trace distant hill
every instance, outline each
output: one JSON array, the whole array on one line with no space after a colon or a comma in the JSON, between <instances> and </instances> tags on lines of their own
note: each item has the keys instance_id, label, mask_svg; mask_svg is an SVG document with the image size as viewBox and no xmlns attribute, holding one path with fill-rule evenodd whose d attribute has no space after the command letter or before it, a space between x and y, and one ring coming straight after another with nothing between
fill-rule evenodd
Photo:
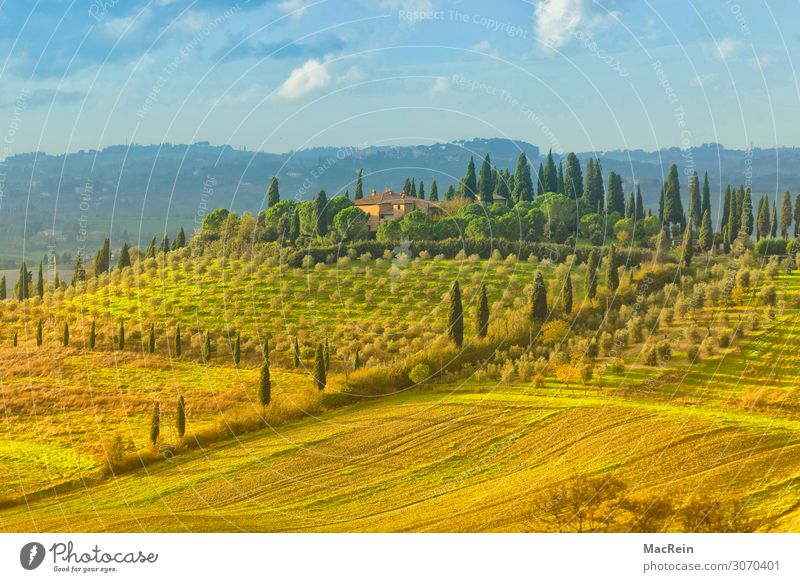
<instances>
[{"instance_id":1,"label":"distant hill","mask_svg":"<svg viewBox=\"0 0 800 582\"><path fill-rule=\"evenodd\" d=\"M225 206L239 212L260 210L270 177L278 175L282 198L309 198L322 188L331 196L352 190L357 171L364 167L364 189L399 188L408 175L428 185L436 178L441 191L461 177L471 154L478 160L488 151L495 165L512 169L521 150L537 168L542 157L537 146L524 142L495 138L412 146L321 147L280 154L247 151L210 143L112 146L99 151L84 151L63 155L32 153L14 155L4 161L5 182L0 203L0 265L21 258L25 240L25 255L38 262L51 244L57 253L72 257L83 247L93 252L108 233L116 246L124 240L145 245L153 234L173 233L181 225L192 231L206 210ZM633 189L634 179L641 184L646 204L655 206L661 182L670 164L677 163L681 172L690 167L709 172L714 198L721 183L751 183L754 192L800 191L800 148L781 148L777 150L728 150L717 144L709 144L687 151L674 148L651 152L637 150L600 152L604 175L613 170L624 176L626 190ZM592 154L577 153L583 163Z\"/></svg>"}]
</instances>

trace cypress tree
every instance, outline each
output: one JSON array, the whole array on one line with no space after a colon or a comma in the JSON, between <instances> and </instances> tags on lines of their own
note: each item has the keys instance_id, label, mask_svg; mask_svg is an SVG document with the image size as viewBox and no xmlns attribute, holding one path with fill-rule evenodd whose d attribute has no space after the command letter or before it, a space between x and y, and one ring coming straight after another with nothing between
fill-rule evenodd
<instances>
[{"instance_id":1,"label":"cypress tree","mask_svg":"<svg viewBox=\"0 0 800 582\"><path fill-rule=\"evenodd\" d=\"M356 370L360 369L362 367L362 363L360 357L360 353L358 348L356 348L355 352L353 365L353 369Z\"/></svg>"},{"instance_id":2,"label":"cypress tree","mask_svg":"<svg viewBox=\"0 0 800 582\"><path fill-rule=\"evenodd\" d=\"M710 210L704 210L699 235L699 242L700 248L708 253L713 248L714 236L710 216Z\"/></svg>"},{"instance_id":3,"label":"cypress tree","mask_svg":"<svg viewBox=\"0 0 800 582\"><path fill-rule=\"evenodd\" d=\"M94 274L96 277L103 273L109 272L110 267L110 242L108 238L106 238L101 249L97 253L94 266Z\"/></svg>"},{"instance_id":4,"label":"cypress tree","mask_svg":"<svg viewBox=\"0 0 800 582\"><path fill-rule=\"evenodd\" d=\"M557 192L564 195L564 184L563 165L561 161L559 161L558 169L557 174Z\"/></svg>"},{"instance_id":5,"label":"cypress tree","mask_svg":"<svg viewBox=\"0 0 800 582\"><path fill-rule=\"evenodd\" d=\"M415 179L413 177L411 180L411 186L410 193L409 193L411 197L415 197L417 196Z\"/></svg>"},{"instance_id":6,"label":"cypress tree","mask_svg":"<svg viewBox=\"0 0 800 582\"><path fill-rule=\"evenodd\" d=\"M321 238L327 234L328 227L327 208L327 197L324 190L320 190L315 198L314 211L314 219L317 233Z\"/></svg>"},{"instance_id":7,"label":"cypress tree","mask_svg":"<svg viewBox=\"0 0 800 582\"><path fill-rule=\"evenodd\" d=\"M640 187L640 185L637 185L637 193L635 209L635 220L637 221L641 220L645 218L644 209L644 205Z\"/></svg>"},{"instance_id":8,"label":"cypress tree","mask_svg":"<svg viewBox=\"0 0 800 582\"><path fill-rule=\"evenodd\" d=\"M584 189L583 196L592 212L602 212L602 207L605 196L603 185L602 172L599 160L589 158L586 163L586 170L584 178Z\"/></svg>"},{"instance_id":9,"label":"cypress tree","mask_svg":"<svg viewBox=\"0 0 800 582\"><path fill-rule=\"evenodd\" d=\"M151 326L149 332L148 351L151 355L155 352L155 348L156 340L155 336L154 323L151 322Z\"/></svg>"},{"instance_id":10,"label":"cypress tree","mask_svg":"<svg viewBox=\"0 0 800 582\"><path fill-rule=\"evenodd\" d=\"M161 252L166 255L170 250L170 243L167 235L165 234L162 240L160 247Z\"/></svg>"},{"instance_id":11,"label":"cypress tree","mask_svg":"<svg viewBox=\"0 0 800 582\"><path fill-rule=\"evenodd\" d=\"M615 245L611 245L607 256L606 269L606 282L609 292L613 294L619 288L619 278L617 268L617 257Z\"/></svg>"},{"instance_id":12,"label":"cypress tree","mask_svg":"<svg viewBox=\"0 0 800 582\"><path fill-rule=\"evenodd\" d=\"M121 320L120 323L118 337L118 346L119 350L124 350L125 342L125 337L124 320Z\"/></svg>"},{"instance_id":13,"label":"cypress tree","mask_svg":"<svg viewBox=\"0 0 800 582\"><path fill-rule=\"evenodd\" d=\"M800 236L800 195L799 193L795 199L794 211L793 214L794 229L793 236L796 238Z\"/></svg>"},{"instance_id":14,"label":"cypress tree","mask_svg":"<svg viewBox=\"0 0 800 582\"><path fill-rule=\"evenodd\" d=\"M699 177L696 170L692 170L689 179L689 216L692 222L693 228L699 229L702 218L702 204L700 190Z\"/></svg>"},{"instance_id":15,"label":"cypress tree","mask_svg":"<svg viewBox=\"0 0 800 582\"><path fill-rule=\"evenodd\" d=\"M498 178L495 184L495 193L504 199L506 204L511 200L511 197L509 185L509 180L504 172L498 172Z\"/></svg>"},{"instance_id":16,"label":"cypress tree","mask_svg":"<svg viewBox=\"0 0 800 582\"><path fill-rule=\"evenodd\" d=\"M583 178L580 165L580 161L574 153L571 152L567 155L564 174L564 194L572 199L578 199L583 193L584 188L583 183Z\"/></svg>"},{"instance_id":17,"label":"cypress tree","mask_svg":"<svg viewBox=\"0 0 800 582\"><path fill-rule=\"evenodd\" d=\"M528 201L533 201L533 191L530 166L529 165L524 151L518 158L515 170L515 183L513 193L513 198L515 202Z\"/></svg>"},{"instance_id":18,"label":"cypress tree","mask_svg":"<svg viewBox=\"0 0 800 582\"><path fill-rule=\"evenodd\" d=\"M617 212L624 217L625 211L625 201L622 183L621 176L611 171L608 176L608 185L606 193L607 202L606 203L607 212Z\"/></svg>"},{"instance_id":19,"label":"cypress tree","mask_svg":"<svg viewBox=\"0 0 800 582\"><path fill-rule=\"evenodd\" d=\"M5 300L7 297L7 286L6 279L5 275L1 276L0 277L0 300Z\"/></svg>"},{"instance_id":20,"label":"cypress tree","mask_svg":"<svg viewBox=\"0 0 800 582\"><path fill-rule=\"evenodd\" d=\"M489 318L490 313L488 303L487 293L485 284L482 284L479 292L479 302L477 310L477 338L485 338L488 332Z\"/></svg>"},{"instance_id":21,"label":"cypress tree","mask_svg":"<svg viewBox=\"0 0 800 582\"><path fill-rule=\"evenodd\" d=\"M488 153L487 153L484 158L481 166L477 188L479 196L481 202L488 204L492 204L492 196L494 189L494 183L492 179L492 171L490 157Z\"/></svg>"},{"instance_id":22,"label":"cypress tree","mask_svg":"<svg viewBox=\"0 0 800 582\"><path fill-rule=\"evenodd\" d=\"M537 173L537 196L542 196L546 192L545 185L544 166L540 163Z\"/></svg>"},{"instance_id":23,"label":"cypress tree","mask_svg":"<svg viewBox=\"0 0 800 582\"><path fill-rule=\"evenodd\" d=\"M175 343L175 351L176 357L181 357L181 337L180 326L179 322L176 326Z\"/></svg>"},{"instance_id":24,"label":"cypress tree","mask_svg":"<svg viewBox=\"0 0 800 582\"><path fill-rule=\"evenodd\" d=\"M406 177L402 191L402 195L409 196L411 192L411 181L409 177Z\"/></svg>"},{"instance_id":25,"label":"cypress tree","mask_svg":"<svg viewBox=\"0 0 800 582\"><path fill-rule=\"evenodd\" d=\"M659 201L658 217L663 226L664 221L664 215L665 193L665 182L661 186Z\"/></svg>"},{"instance_id":26,"label":"cypress tree","mask_svg":"<svg viewBox=\"0 0 800 582\"><path fill-rule=\"evenodd\" d=\"M300 216L299 207L296 207L292 214L291 221L290 225L289 238L292 242L297 241L300 235Z\"/></svg>"},{"instance_id":27,"label":"cypress tree","mask_svg":"<svg viewBox=\"0 0 800 582\"><path fill-rule=\"evenodd\" d=\"M471 200L475 200L477 191L477 182L475 166L473 157L471 156L468 163L465 175L461 182L459 190L459 196Z\"/></svg>"},{"instance_id":28,"label":"cypress tree","mask_svg":"<svg viewBox=\"0 0 800 582\"><path fill-rule=\"evenodd\" d=\"M322 390L326 387L327 377L325 365L323 344L319 342L315 353L314 376L314 382L317 389Z\"/></svg>"},{"instance_id":29,"label":"cypress tree","mask_svg":"<svg viewBox=\"0 0 800 582\"><path fill-rule=\"evenodd\" d=\"M117 268L122 269L131 266L130 254L129 250L129 246L126 241L121 248L118 260Z\"/></svg>"},{"instance_id":30,"label":"cypress tree","mask_svg":"<svg viewBox=\"0 0 800 582\"><path fill-rule=\"evenodd\" d=\"M44 286L43 267L42 262L40 262L38 271L37 280L37 293L38 297L43 298L45 285Z\"/></svg>"},{"instance_id":31,"label":"cypress tree","mask_svg":"<svg viewBox=\"0 0 800 582\"><path fill-rule=\"evenodd\" d=\"M177 406L177 411L176 428L179 438L183 438L184 434L185 434L186 422L185 401L183 395L180 395L178 399Z\"/></svg>"},{"instance_id":32,"label":"cypress tree","mask_svg":"<svg viewBox=\"0 0 800 582\"><path fill-rule=\"evenodd\" d=\"M455 198L456 194L455 190L452 184L450 185L449 185L445 193L445 200L451 200Z\"/></svg>"},{"instance_id":33,"label":"cypress tree","mask_svg":"<svg viewBox=\"0 0 800 582\"><path fill-rule=\"evenodd\" d=\"M424 184L422 180L421 179L419 186L417 195L419 199L425 199L425 193Z\"/></svg>"},{"instance_id":34,"label":"cypress tree","mask_svg":"<svg viewBox=\"0 0 800 582\"><path fill-rule=\"evenodd\" d=\"M543 178L543 185L545 193L548 192L558 192L558 184L557 171L552 154L552 149L550 149L547 156L543 170L544 173Z\"/></svg>"},{"instance_id":35,"label":"cypress tree","mask_svg":"<svg viewBox=\"0 0 800 582\"><path fill-rule=\"evenodd\" d=\"M268 189L267 200L267 208L271 208L277 204L280 200L278 177L272 176Z\"/></svg>"},{"instance_id":36,"label":"cypress tree","mask_svg":"<svg viewBox=\"0 0 800 582\"><path fill-rule=\"evenodd\" d=\"M635 196L633 191L631 191L626 205L625 212L625 218L628 218L632 220L636 220L635 215L636 217L636 207Z\"/></svg>"},{"instance_id":37,"label":"cypress tree","mask_svg":"<svg viewBox=\"0 0 800 582\"><path fill-rule=\"evenodd\" d=\"M685 229L681 249L681 258L680 262L681 268L686 269L690 267L694 252L693 244L694 246L692 228L691 222L688 222Z\"/></svg>"},{"instance_id":38,"label":"cypress tree","mask_svg":"<svg viewBox=\"0 0 800 582\"><path fill-rule=\"evenodd\" d=\"M677 166L672 164L669 170L664 192L664 222L684 225L684 214L680 194L680 187Z\"/></svg>"},{"instance_id":39,"label":"cypress tree","mask_svg":"<svg viewBox=\"0 0 800 582\"><path fill-rule=\"evenodd\" d=\"M13 347L17 347L18 345L18 332L16 329L13 336Z\"/></svg>"},{"instance_id":40,"label":"cypress tree","mask_svg":"<svg viewBox=\"0 0 800 582\"><path fill-rule=\"evenodd\" d=\"M68 347L69 345L69 329L67 321L66 323L65 321L63 331L62 342L64 347Z\"/></svg>"},{"instance_id":41,"label":"cypress tree","mask_svg":"<svg viewBox=\"0 0 800 582\"><path fill-rule=\"evenodd\" d=\"M448 323L448 331L449 337L458 348L462 347L463 343L463 334L464 328L463 315L463 311L460 288L458 280L454 280L451 286L449 296Z\"/></svg>"},{"instance_id":42,"label":"cypress tree","mask_svg":"<svg viewBox=\"0 0 800 582\"><path fill-rule=\"evenodd\" d=\"M594 299L596 295L597 285L597 271L600 261L599 251L596 249L592 249L587 259L586 286L586 294L588 299Z\"/></svg>"},{"instance_id":43,"label":"cypress tree","mask_svg":"<svg viewBox=\"0 0 800 582\"><path fill-rule=\"evenodd\" d=\"M234 345L233 358L234 362L237 366L240 363L241 355L240 332L237 332L236 340Z\"/></svg>"},{"instance_id":44,"label":"cypress tree","mask_svg":"<svg viewBox=\"0 0 800 582\"><path fill-rule=\"evenodd\" d=\"M84 268L79 254L76 259L75 267L73 273L71 284L74 288L78 283L85 281L86 277L85 268Z\"/></svg>"},{"instance_id":45,"label":"cypress tree","mask_svg":"<svg viewBox=\"0 0 800 582\"><path fill-rule=\"evenodd\" d=\"M145 252L145 258L155 258L156 254L156 250L157 240L154 234Z\"/></svg>"},{"instance_id":46,"label":"cypress tree","mask_svg":"<svg viewBox=\"0 0 800 582\"><path fill-rule=\"evenodd\" d=\"M96 340L96 330L95 321L92 321L89 338L89 345L91 351L95 348Z\"/></svg>"},{"instance_id":47,"label":"cypress tree","mask_svg":"<svg viewBox=\"0 0 800 582\"><path fill-rule=\"evenodd\" d=\"M536 323L543 323L547 318L548 314L547 293L543 278L541 271L537 271L534 282L530 308L530 320Z\"/></svg>"},{"instance_id":48,"label":"cypress tree","mask_svg":"<svg viewBox=\"0 0 800 582\"><path fill-rule=\"evenodd\" d=\"M41 347L43 342L43 323L41 319L38 322L36 334L36 342L38 347Z\"/></svg>"},{"instance_id":49,"label":"cypress tree","mask_svg":"<svg viewBox=\"0 0 800 582\"><path fill-rule=\"evenodd\" d=\"M769 233L770 225L769 208L766 195L760 198L756 222L756 241L763 237L767 237Z\"/></svg>"},{"instance_id":50,"label":"cypress tree","mask_svg":"<svg viewBox=\"0 0 800 582\"><path fill-rule=\"evenodd\" d=\"M271 397L271 379L269 358L266 352L262 360L262 364L260 374L259 394L261 405L265 407L270 403Z\"/></svg>"},{"instance_id":51,"label":"cypress tree","mask_svg":"<svg viewBox=\"0 0 800 582\"><path fill-rule=\"evenodd\" d=\"M567 273L564 290L564 310L567 315L571 314L573 305L573 290L571 278L571 274Z\"/></svg>"},{"instance_id":52,"label":"cypress tree","mask_svg":"<svg viewBox=\"0 0 800 582\"><path fill-rule=\"evenodd\" d=\"M740 228L745 228L748 236L753 234L754 221L752 201L750 188L748 188L744 194L743 202L740 208L742 212L742 217L740 225Z\"/></svg>"},{"instance_id":53,"label":"cypress tree","mask_svg":"<svg viewBox=\"0 0 800 582\"><path fill-rule=\"evenodd\" d=\"M358 172L356 181L355 185L354 196L354 200L358 200L363 198L363 168L360 168Z\"/></svg>"},{"instance_id":54,"label":"cypress tree","mask_svg":"<svg viewBox=\"0 0 800 582\"><path fill-rule=\"evenodd\" d=\"M173 242L173 250L177 250L186 246L186 236L183 227L180 227Z\"/></svg>"},{"instance_id":55,"label":"cypress tree","mask_svg":"<svg viewBox=\"0 0 800 582\"><path fill-rule=\"evenodd\" d=\"M323 352L324 358L325 367L326 373L330 368L330 352L328 339L326 336L324 343L324 354Z\"/></svg>"},{"instance_id":56,"label":"cypress tree","mask_svg":"<svg viewBox=\"0 0 800 582\"><path fill-rule=\"evenodd\" d=\"M782 239L787 239L789 230L792 220L792 205L790 192L786 191L783 195L781 210L780 227Z\"/></svg>"},{"instance_id":57,"label":"cypress tree","mask_svg":"<svg viewBox=\"0 0 800 582\"><path fill-rule=\"evenodd\" d=\"M150 440L154 448L156 446L160 433L160 405L157 401L154 406L153 414L151 420L150 436Z\"/></svg>"},{"instance_id":58,"label":"cypress tree","mask_svg":"<svg viewBox=\"0 0 800 582\"><path fill-rule=\"evenodd\" d=\"M705 171L702 189L702 212L709 211L709 216L711 212L710 189L708 177L708 173Z\"/></svg>"},{"instance_id":59,"label":"cypress tree","mask_svg":"<svg viewBox=\"0 0 800 582\"><path fill-rule=\"evenodd\" d=\"M723 205L720 218L720 226L721 230L726 230L728 223L730 215L730 209L732 192L731 191L730 185L727 185L723 198Z\"/></svg>"},{"instance_id":60,"label":"cypress tree","mask_svg":"<svg viewBox=\"0 0 800 582\"><path fill-rule=\"evenodd\" d=\"M438 187L436 181L437 180L433 180L430 187L429 198L430 201L437 201L439 200L438 193Z\"/></svg>"},{"instance_id":61,"label":"cypress tree","mask_svg":"<svg viewBox=\"0 0 800 582\"><path fill-rule=\"evenodd\" d=\"M778 229L778 220L776 206L776 202L774 199L772 202L772 208L771 225L770 234L772 238L776 238Z\"/></svg>"},{"instance_id":62,"label":"cypress tree","mask_svg":"<svg viewBox=\"0 0 800 582\"><path fill-rule=\"evenodd\" d=\"M205 337L202 344L201 353L201 358L203 363L209 362L211 355L211 349L210 332L206 331Z\"/></svg>"},{"instance_id":63,"label":"cypress tree","mask_svg":"<svg viewBox=\"0 0 800 582\"><path fill-rule=\"evenodd\" d=\"M294 338L293 358L294 366L295 368L300 367L301 363L300 355L299 342L297 337Z\"/></svg>"},{"instance_id":64,"label":"cypress tree","mask_svg":"<svg viewBox=\"0 0 800 582\"><path fill-rule=\"evenodd\" d=\"M29 277L26 265L27 264L23 261L20 267L19 279L17 283L17 296L19 301L23 301L29 297Z\"/></svg>"}]
</instances>

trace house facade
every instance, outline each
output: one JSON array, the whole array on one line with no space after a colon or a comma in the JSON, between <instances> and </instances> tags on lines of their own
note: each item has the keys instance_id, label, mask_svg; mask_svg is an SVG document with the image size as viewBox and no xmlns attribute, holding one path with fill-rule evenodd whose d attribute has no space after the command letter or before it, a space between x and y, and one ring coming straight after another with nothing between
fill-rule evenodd
<instances>
[{"instance_id":1,"label":"house facade","mask_svg":"<svg viewBox=\"0 0 800 582\"><path fill-rule=\"evenodd\" d=\"M382 222L389 220L401 220L407 213L417 210L429 215L433 215L441 211L435 203L422 199L409 196L402 193L395 193L388 189L379 194L374 188L369 196L354 201L355 206L368 215L368 229L374 232Z\"/></svg>"}]
</instances>

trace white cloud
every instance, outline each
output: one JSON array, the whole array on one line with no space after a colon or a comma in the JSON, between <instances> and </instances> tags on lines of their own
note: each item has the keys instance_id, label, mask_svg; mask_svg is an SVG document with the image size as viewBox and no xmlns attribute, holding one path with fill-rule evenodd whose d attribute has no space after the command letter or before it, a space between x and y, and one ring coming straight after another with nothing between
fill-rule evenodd
<instances>
[{"instance_id":1,"label":"white cloud","mask_svg":"<svg viewBox=\"0 0 800 582\"><path fill-rule=\"evenodd\" d=\"M300 67L293 70L277 91L277 96L284 99L291 100L299 98L328 85L331 80L331 76L325 65L316 59L309 59Z\"/></svg>"},{"instance_id":2,"label":"white cloud","mask_svg":"<svg viewBox=\"0 0 800 582\"><path fill-rule=\"evenodd\" d=\"M279 10L285 13L289 13L293 19L299 19L304 16L308 9L306 0L282 0L277 6Z\"/></svg>"},{"instance_id":3,"label":"white cloud","mask_svg":"<svg viewBox=\"0 0 800 582\"><path fill-rule=\"evenodd\" d=\"M751 66L756 70L760 70L762 71L775 61L770 55L766 54L761 54L754 57L751 62Z\"/></svg>"},{"instance_id":4,"label":"white cloud","mask_svg":"<svg viewBox=\"0 0 800 582\"><path fill-rule=\"evenodd\" d=\"M534 31L536 37L547 50L551 51L566 45L579 32L587 34L606 25L618 22L620 13L616 11L600 13L591 13L586 6L586 0L539 0L535 8L534 14L535 18Z\"/></svg>"},{"instance_id":5,"label":"white cloud","mask_svg":"<svg viewBox=\"0 0 800 582\"><path fill-rule=\"evenodd\" d=\"M362 80L365 76L363 71L357 66L351 66L345 73L337 77L336 82L341 85L350 85L358 82Z\"/></svg>"},{"instance_id":6,"label":"white cloud","mask_svg":"<svg viewBox=\"0 0 800 582\"><path fill-rule=\"evenodd\" d=\"M263 94L263 90L257 85L253 85L241 92L236 94L229 92L222 96L212 101L212 107L239 106L246 104L253 101L258 97Z\"/></svg>"},{"instance_id":7,"label":"white cloud","mask_svg":"<svg viewBox=\"0 0 800 582\"><path fill-rule=\"evenodd\" d=\"M484 41L479 42L472 46L471 50L482 53L490 55L495 57L499 56L499 52L495 49L493 49L491 45L488 41L484 40Z\"/></svg>"},{"instance_id":8,"label":"white cloud","mask_svg":"<svg viewBox=\"0 0 800 582\"><path fill-rule=\"evenodd\" d=\"M446 77L437 77L432 87L429 91L429 95L439 95L443 94L447 92L449 87Z\"/></svg>"},{"instance_id":9,"label":"white cloud","mask_svg":"<svg viewBox=\"0 0 800 582\"><path fill-rule=\"evenodd\" d=\"M743 42L733 37L725 37L718 40L714 46L714 55L716 59L722 62L735 58L745 47Z\"/></svg>"},{"instance_id":10,"label":"white cloud","mask_svg":"<svg viewBox=\"0 0 800 582\"><path fill-rule=\"evenodd\" d=\"M433 0L381 0L379 3L380 7L384 9L396 11L403 11L407 13L430 12L434 10Z\"/></svg>"},{"instance_id":11,"label":"white cloud","mask_svg":"<svg viewBox=\"0 0 800 582\"><path fill-rule=\"evenodd\" d=\"M103 25L103 30L109 35L117 38L132 34L142 26L149 20L151 13L150 8L146 8L139 13L130 15L126 17L112 18L106 21Z\"/></svg>"}]
</instances>

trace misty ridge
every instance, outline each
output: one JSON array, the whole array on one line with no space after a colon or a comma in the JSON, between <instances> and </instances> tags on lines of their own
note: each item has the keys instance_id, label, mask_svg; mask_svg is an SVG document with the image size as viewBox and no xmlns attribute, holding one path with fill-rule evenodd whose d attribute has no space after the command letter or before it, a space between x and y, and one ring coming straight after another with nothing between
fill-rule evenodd
<instances>
[{"instance_id":1,"label":"misty ridge","mask_svg":"<svg viewBox=\"0 0 800 582\"><path fill-rule=\"evenodd\" d=\"M60 155L37 153L17 154L0 163L0 240L6 249L0 256L3 266L10 267L22 256L23 240L26 254L35 258L49 250L70 259L83 247L95 248L109 235L113 244L143 245L153 236L184 226L189 231L198 226L204 213L222 206L236 212L263 210L270 177L277 175L284 198L310 199L322 188L331 196L352 192L358 170L364 168L364 190L400 189L407 176L428 184L435 179L442 190L457 185L471 156L478 160L488 153L497 167L512 170L520 153L525 152L534 173L548 149L525 142L499 138L475 139L428 145L317 147L279 154L259 152L206 142L190 144L124 145ZM755 149L727 149L716 143L685 150L675 147L651 152L640 150L618 150L602 152L576 152L582 165L591 157L600 159L604 174L612 170L622 176L626 193L639 183L646 207L657 207L660 187L671 164L677 165L683 181L691 169L708 173L713 197L717 201L726 184L750 186L755 193L777 194L800 189L800 148ZM553 153L558 160L567 152Z\"/></svg>"}]
</instances>

